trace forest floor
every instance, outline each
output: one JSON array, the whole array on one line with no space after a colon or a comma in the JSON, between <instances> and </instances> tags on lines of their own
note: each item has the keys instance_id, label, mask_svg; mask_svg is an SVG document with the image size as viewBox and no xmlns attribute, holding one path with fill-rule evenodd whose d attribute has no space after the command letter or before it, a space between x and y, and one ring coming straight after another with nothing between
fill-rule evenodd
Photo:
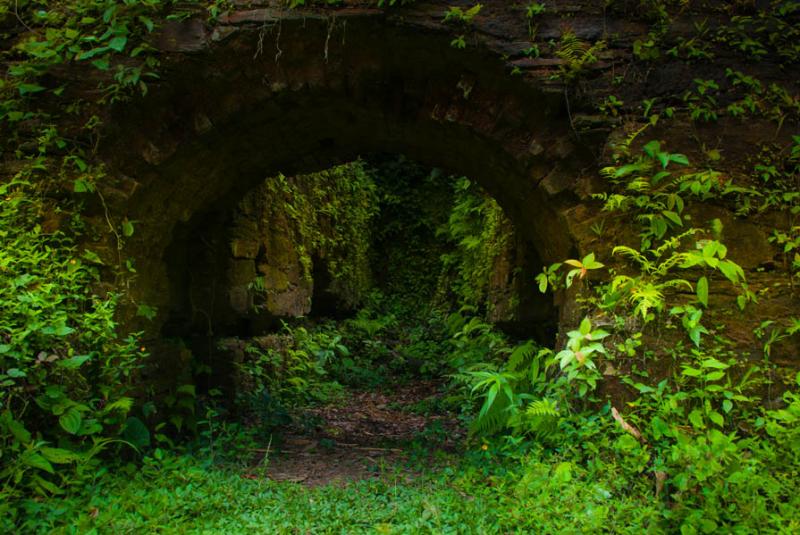
<instances>
[{"instance_id":1,"label":"forest floor","mask_svg":"<svg viewBox=\"0 0 800 535\"><path fill-rule=\"evenodd\" d=\"M341 395L325 403L311 404L293 414L292 423L277 430L272 439L250 441L234 432L230 438L219 432L213 450L198 449L175 454L157 449L139 463L121 463L117 469L94 476L79 493L24 503L28 519L20 533L168 533L293 534L300 533L351 534L477 533L662 533L658 509L647 480L634 485L604 463L590 469L564 459L564 455L535 448L526 454L509 456L507 441L468 441L460 417L448 410L447 390L442 383L418 379L412 382L388 381L376 387L345 387Z\"/></svg>"},{"instance_id":2,"label":"forest floor","mask_svg":"<svg viewBox=\"0 0 800 535\"><path fill-rule=\"evenodd\" d=\"M348 389L339 400L305 409L282 434L278 443L256 450L255 466L267 466L267 477L273 480L294 482L309 486L344 483L377 477L391 465L409 481L416 473L409 462L411 454L418 458L423 442L427 456L437 451L452 452L463 446L465 431L454 414L435 409L443 395L441 385L433 381L419 381L408 385L392 385L370 390ZM253 473L247 477L258 477Z\"/></svg>"}]
</instances>

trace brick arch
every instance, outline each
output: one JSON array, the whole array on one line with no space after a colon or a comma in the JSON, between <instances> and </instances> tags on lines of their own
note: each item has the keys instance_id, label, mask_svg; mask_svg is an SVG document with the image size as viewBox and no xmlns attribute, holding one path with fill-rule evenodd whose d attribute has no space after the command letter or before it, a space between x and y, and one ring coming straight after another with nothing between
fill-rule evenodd
<instances>
[{"instance_id":1,"label":"brick arch","mask_svg":"<svg viewBox=\"0 0 800 535\"><path fill-rule=\"evenodd\" d=\"M587 187L580 170L593 167L590 147L577 145L564 97L512 76L497 54L480 45L458 50L449 45L450 36L421 24L387 18L380 10L346 10L337 16L272 12L266 9L234 13L213 29L195 20L167 26L161 38L161 47L169 52L162 74L150 96L117 108L106 130L102 151L114 176L122 177L111 210L137 222L137 230L126 250L135 260L139 275L131 290L139 301L162 306L170 291L164 255L179 225L221 206L230 206L267 176L321 170L369 152L402 153L417 161L471 177L495 197L530 244L541 264L563 259L576 249L564 214L579 205L578 191Z\"/></svg>"}]
</instances>

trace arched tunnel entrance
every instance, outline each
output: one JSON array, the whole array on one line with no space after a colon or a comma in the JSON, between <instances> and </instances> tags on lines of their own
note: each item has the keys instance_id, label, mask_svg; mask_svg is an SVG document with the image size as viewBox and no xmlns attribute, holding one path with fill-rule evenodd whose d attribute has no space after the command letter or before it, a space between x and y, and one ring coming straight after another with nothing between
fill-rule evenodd
<instances>
[{"instance_id":1,"label":"arched tunnel entrance","mask_svg":"<svg viewBox=\"0 0 800 535\"><path fill-rule=\"evenodd\" d=\"M329 332L301 347L295 344L308 333L308 325L292 324L292 339L282 337L280 321L298 316L345 317L362 325L357 351L393 353L392 344L373 344L386 313L365 313L342 292L342 273L331 268L330 250L299 250L292 224L271 211L282 197L271 187L286 179L293 188L290 200L297 200L298 178L362 159L365 166L378 167L400 154L427 170L440 169L443 176L466 177L500 208L512 229L510 253L487 269L504 311L493 318L485 302L472 304L482 319L502 325L515 336L551 342L561 320L571 311L536 294L533 278L542 266L576 255L573 213L591 186L583 171L593 169L593 144L577 143L563 96L509 74L496 55L482 48L454 49L447 35L361 12L334 25L326 18L284 18L271 27L245 17L221 32L196 40L191 26L172 29L174 52L158 89L135 105L116 110L102 152L118 180L109 198L110 210L136 223L136 231L126 243L126 252L134 259L138 277L130 285L135 304L126 321L143 329L155 349L166 338L189 340L184 348L153 358L152 381L185 382L192 354L206 354L210 359L199 366L209 379L208 390L236 391L225 379L236 375L235 362L258 360L261 372L249 381L278 377L287 366L286 356L304 352L350 364L337 372L342 379L370 376L339 348L338 334ZM373 242L370 273L390 274ZM143 304L158 311L154 319L139 318L134 311ZM270 406L269 389L260 389L259 408ZM267 337L256 344L243 345L234 339ZM454 196L453 182L437 190ZM440 260L441 250L422 258ZM443 215L454 205L442 202ZM322 199L310 203L314 214ZM369 287L380 287L380 276Z\"/></svg>"},{"instance_id":2,"label":"arched tunnel entrance","mask_svg":"<svg viewBox=\"0 0 800 535\"><path fill-rule=\"evenodd\" d=\"M316 173L268 178L231 204L221 204L178 225L164 257L169 289L160 336L188 349L210 378L208 386L236 396L236 369L248 357L230 349L297 328L315 330L319 324L336 323L338 333L366 321L376 325L359 334L377 343L382 324L395 326L391 351L374 364L385 371L406 366L442 370L447 354L415 355L408 361L406 333L451 314L464 312L515 338L551 345L557 330L557 312L552 302L536 290L533 278L543 265L536 251L487 192L468 179L423 166L396 155L378 154Z\"/></svg>"},{"instance_id":3,"label":"arched tunnel entrance","mask_svg":"<svg viewBox=\"0 0 800 535\"><path fill-rule=\"evenodd\" d=\"M162 332L165 336L214 335L256 336L274 329L280 320L295 317L340 317L352 313L372 289L411 294L415 292L412 269L420 279L429 279L423 291L430 304L455 305L459 285L473 284L479 286L468 300L487 319L521 336L533 336L543 343L551 342L557 320L554 304L534 290L532 277L543 268L536 250L514 226L500 206L476 183L413 163L401 156L381 154L317 173L288 177L282 175L268 178L231 205L220 205L178 225L164 256L170 291ZM447 264L470 261L474 281L459 280L445 271L462 267ZM473 254L468 260L453 255ZM397 279L405 279L405 291Z\"/></svg>"},{"instance_id":4,"label":"arched tunnel entrance","mask_svg":"<svg viewBox=\"0 0 800 535\"><path fill-rule=\"evenodd\" d=\"M371 154L402 154L419 163L472 179L499 203L538 262L546 264L568 258L576 248L570 214L580 203L579 195L591 188L582 171L593 167L592 145L576 143L563 98L509 75L494 55L482 49L455 50L444 35L394 23L379 15L357 12L333 26L328 18L283 19L264 37L264 26L246 17L214 40L205 36L198 45L192 32L181 26L166 37L177 50L158 91L135 105L118 109L109 125L103 152L118 181L110 195L111 211L137 222L137 231L125 246L139 273L131 288L136 301L160 310L155 321L139 323L147 332L156 333L166 321L172 292L165 259L171 243L198 223L224 215L252 188L280 172L289 176L318 171Z\"/></svg>"}]
</instances>

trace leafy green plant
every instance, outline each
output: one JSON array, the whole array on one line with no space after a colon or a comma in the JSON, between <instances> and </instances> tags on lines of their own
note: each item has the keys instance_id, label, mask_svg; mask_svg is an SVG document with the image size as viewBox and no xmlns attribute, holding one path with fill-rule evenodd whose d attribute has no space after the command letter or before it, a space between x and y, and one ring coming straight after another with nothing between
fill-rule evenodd
<instances>
[{"instance_id":1,"label":"leafy green plant","mask_svg":"<svg viewBox=\"0 0 800 535\"><path fill-rule=\"evenodd\" d=\"M538 29L538 25L535 21L539 17L546 12L546 5L542 2L533 1L528 4L525 11L525 15L528 21L528 35L531 40L535 39ZM537 46L533 45L530 50L535 50L537 54L528 53L525 55L536 57L540 54Z\"/></svg>"},{"instance_id":2,"label":"leafy green plant","mask_svg":"<svg viewBox=\"0 0 800 535\"><path fill-rule=\"evenodd\" d=\"M132 405L132 381L146 354L134 336L122 337L117 333L114 315L119 296L98 297L90 289L97 276L96 256L82 254L71 238L81 231L77 219L66 223L72 226L70 236L63 231L45 232L40 214L56 208L46 206L40 198L31 196L29 182L18 179L0 185L0 194L4 199L0 213L0 292L2 328L0 350L0 409L2 416L0 475L11 494L22 488L44 495L59 493L79 481L95 456L107 446L122 443L118 439Z\"/></svg>"},{"instance_id":3,"label":"leafy green plant","mask_svg":"<svg viewBox=\"0 0 800 535\"><path fill-rule=\"evenodd\" d=\"M690 91L685 94L684 101L688 104L690 115L693 120L701 120L707 122L716 121L718 118L718 101L716 95L719 91L719 85L713 80L694 79L695 86L694 91Z\"/></svg>"},{"instance_id":4,"label":"leafy green plant","mask_svg":"<svg viewBox=\"0 0 800 535\"><path fill-rule=\"evenodd\" d=\"M595 360L598 356L608 354L601 341L610 334L602 329L592 329L590 318L584 318L578 329L567 333L567 347L556 354L555 359L558 363L561 370L566 373L568 381L576 383L579 396L583 397L591 390L595 389L600 375Z\"/></svg>"},{"instance_id":5,"label":"leafy green plant","mask_svg":"<svg viewBox=\"0 0 800 535\"><path fill-rule=\"evenodd\" d=\"M463 24L470 24L473 20L480 12L484 5L478 3L467 9L463 9L457 6L450 6L444 16L444 22L451 22Z\"/></svg>"},{"instance_id":6,"label":"leafy green plant","mask_svg":"<svg viewBox=\"0 0 800 535\"><path fill-rule=\"evenodd\" d=\"M559 67L559 77L568 82L572 82L586 74L589 67L598 62L598 54L605 49L606 45L605 41L598 41L592 44L587 43L582 40L571 30L565 30L561 37L555 52L556 56L564 62Z\"/></svg>"},{"instance_id":7,"label":"leafy green plant","mask_svg":"<svg viewBox=\"0 0 800 535\"><path fill-rule=\"evenodd\" d=\"M454 198L447 222L437 232L451 244L451 250L442 255L442 273L439 284L441 291L454 294L457 304L481 308L487 306L489 285L495 263L511 244L513 236L513 226L502 209L496 201L477 188L475 184L463 177L454 182Z\"/></svg>"},{"instance_id":8,"label":"leafy green plant","mask_svg":"<svg viewBox=\"0 0 800 535\"><path fill-rule=\"evenodd\" d=\"M540 2L532 1L526 8L526 16L528 19L532 19L544 13L546 9L546 6L544 2Z\"/></svg>"},{"instance_id":9,"label":"leafy green plant","mask_svg":"<svg viewBox=\"0 0 800 535\"><path fill-rule=\"evenodd\" d=\"M621 108L625 103L614 95L610 95L597 107L601 112L611 117L615 117L619 116Z\"/></svg>"},{"instance_id":10,"label":"leafy green plant","mask_svg":"<svg viewBox=\"0 0 800 535\"><path fill-rule=\"evenodd\" d=\"M266 405L256 410L269 420L274 418L267 413L271 410L281 413L285 407L304 403L314 399L324 399L333 386L324 380L331 365L339 359L349 357L350 351L342 342L342 336L323 330L310 331L303 327L291 327L284 323L284 334L265 338L246 347L246 360L238 364L238 377L240 404L256 408L260 402Z\"/></svg>"},{"instance_id":11,"label":"leafy green plant","mask_svg":"<svg viewBox=\"0 0 800 535\"><path fill-rule=\"evenodd\" d=\"M472 434L487 436L494 434L504 429L509 429L517 433L528 434L544 438L552 434L559 415L559 409L552 400L546 398L536 399L534 395L542 392L543 385L547 378L547 358L552 352L537 347L534 343L530 341L512 348L502 348L501 353L508 354L508 360L499 367L491 365L479 364L457 376L469 384L472 393L478 393L482 399L481 407L471 425L470 430Z\"/></svg>"},{"instance_id":12,"label":"leafy green plant","mask_svg":"<svg viewBox=\"0 0 800 535\"><path fill-rule=\"evenodd\" d=\"M596 260L594 253L590 253L580 260L574 259L565 260L563 263L557 263L544 267L542 273L538 274L536 279L540 293L545 293L549 286L556 290L561 285L562 279L559 273L560 268L564 265L572 267L563 278L563 284L565 288L570 288L572 285L576 276L580 280L584 280L588 275L589 271L596 270L606 266Z\"/></svg>"},{"instance_id":13,"label":"leafy green plant","mask_svg":"<svg viewBox=\"0 0 800 535\"><path fill-rule=\"evenodd\" d=\"M259 194L264 196L256 202L263 202L268 208L270 216L277 220L289 220L288 237L294 244L306 280L310 282L313 276L314 264L313 256L324 252L325 260L323 266L332 280L332 289L350 306L358 305L366 299L370 285L371 277L369 262L370 226L377 213L376 187L363 162L358 161L316 173L291 177L280 175L266 180Z\"/></svg>"}]
</instances>

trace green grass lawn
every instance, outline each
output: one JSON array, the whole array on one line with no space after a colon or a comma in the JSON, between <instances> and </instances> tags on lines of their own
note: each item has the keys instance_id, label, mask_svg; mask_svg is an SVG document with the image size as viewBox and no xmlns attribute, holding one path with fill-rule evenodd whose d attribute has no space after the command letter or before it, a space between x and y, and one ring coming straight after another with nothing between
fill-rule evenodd
<instances>
[{"instance_id":1,"label":"green grass lawn","mask_svg":"<svg viewBox=\"0 0 800 535\"><path fill-rule=\"evenodd\" d=\"M189 456L147 460L143 469L125 468L103 474L80 495L28 502L26 530L39 533L365 533L589 533L605 531L637 533L663 531L663 517L643 484L632 488L609 471L603 476L570 463L527 458L520 463L495 463L490 452L478 451L467 461L409 478L406 471L387 469L374 479L310 488L294 483L271 481L253 469L207 466Z\"/></svg>"}]
</instances>

